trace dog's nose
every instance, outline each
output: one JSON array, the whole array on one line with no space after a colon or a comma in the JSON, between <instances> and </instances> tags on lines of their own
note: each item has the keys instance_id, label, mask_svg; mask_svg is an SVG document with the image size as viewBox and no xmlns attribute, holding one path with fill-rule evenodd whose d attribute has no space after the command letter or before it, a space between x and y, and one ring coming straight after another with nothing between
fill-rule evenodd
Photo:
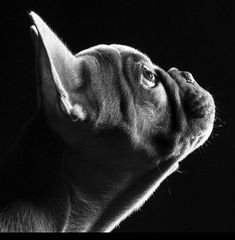
<instances>
[{"instance_id":1,"label":"dog's nose","mask_svg":"<svg viewBox=\"0 0 235 240\"><path fill-rule=\"evenodd\" d=\"M195 80L190 72L184 71L182 72L181 73L184 78L185 78L187 83L195 83Z\"/></svg>"},{"instance_id":2,"label":"dog's nose","mask_svg":"<svg viewBox=\"0 0 235 240\"><path fill-rule=\"evenodd\" d=\"M190 118L203 118L207 114L209 107L208 108L207 96L205 96L199 87L197 83L190 72L184 71L180 71L179 69L175 68L171 68L168 72L169 75L175 80L178 85L179 86L181 99L185 110L187 114Z\"/></svg>"},{"instance_id":3,"label":"dog's nose","mask_svg":"<svg viewBox=\"0 0 235 240\"><path fill-rule=\"evenodd\" d=\"M168 74L175 80L179 83L182 83L182 81L187 83L194 84L196 82L191 73L186 71L181 71L178 69L174 67L172 68L168 71Z\"/></svg>"}]
</instances>

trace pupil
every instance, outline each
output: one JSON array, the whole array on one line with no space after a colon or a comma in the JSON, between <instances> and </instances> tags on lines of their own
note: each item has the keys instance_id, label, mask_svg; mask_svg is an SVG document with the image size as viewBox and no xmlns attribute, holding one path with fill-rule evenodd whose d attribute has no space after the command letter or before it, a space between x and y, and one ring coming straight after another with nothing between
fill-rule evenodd
<instances>
[{"instance_id":1,"label":"pupil","mask_svg":"<svg viewBox=\"0 0 235 240\"><path fill-rule=\"evenodd\" d=\"M154 83L155 81L155 75L151 72L153 71L151 71L145 67L143 67L144 72L143 70L143 72L145 76L146 79Z\"/></svg>"},{"instance_id":2,"label":"pupil","mask_svg":"<svg viewBox=\"0 0 235 240\"><path fill-rule=\"evenodd\" d=\"M147 71L147 75L149 78L149 79L153 81L154 80L154 76L152 72L151 71Z\"/></svg>"}]
</instances>

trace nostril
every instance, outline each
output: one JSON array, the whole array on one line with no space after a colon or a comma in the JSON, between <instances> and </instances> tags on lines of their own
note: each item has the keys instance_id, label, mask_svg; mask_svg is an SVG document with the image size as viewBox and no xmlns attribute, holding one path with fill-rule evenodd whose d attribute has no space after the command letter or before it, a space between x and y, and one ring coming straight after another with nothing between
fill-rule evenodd
<instances>
[{"instance_id":1,"label":"nostril","mask_svg":"<svg viewBox=\"0 0 235 240\"><path fill-rule=\"evenodd\" d=\"M181 73L184 78L185 78L187 83L195 83L195 80L190 72L182 71Z\"/></svg>"},{"instance_id":2,"label":"nostril","mask_svg":"<svg viewBox=\"0 0 235 240\"><path fill-rule=\"evenodd\" d=\"M189 83L194 83L195 81L191 79L186 79L186 82Z\"/></svg>"},{"instance_id":3,"label":"nostril","mask_svg":"<svg viewBox=\"0 0 235 240\"><path fill-rule=\"evenodd\" d=\"M186 82L192 84L196 82L191 73L186 71L181 71L178 69L174 67L169 70L168 69L168 73L174 80L178 81L178 83Z\"/></svg>"}]
</instances>

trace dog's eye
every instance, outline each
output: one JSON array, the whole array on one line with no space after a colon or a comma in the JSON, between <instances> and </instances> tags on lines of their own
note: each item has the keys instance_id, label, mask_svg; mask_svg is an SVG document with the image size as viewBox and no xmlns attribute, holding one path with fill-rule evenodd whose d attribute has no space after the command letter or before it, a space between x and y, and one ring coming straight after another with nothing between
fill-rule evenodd
<instances>
[{"instance_id":1,"label":"dog's eye","mask_svg":"<svg viewBox=\"0 0 235 240\"><path fill-rule=\"evenodd\" d=\"M156 79L156 75L150 70L144 66L142 68L143 77L142 80L142 85L143 83L144 87L150 88L154 88L156 85L157 84Z\"/></svg>"}]
</instances>

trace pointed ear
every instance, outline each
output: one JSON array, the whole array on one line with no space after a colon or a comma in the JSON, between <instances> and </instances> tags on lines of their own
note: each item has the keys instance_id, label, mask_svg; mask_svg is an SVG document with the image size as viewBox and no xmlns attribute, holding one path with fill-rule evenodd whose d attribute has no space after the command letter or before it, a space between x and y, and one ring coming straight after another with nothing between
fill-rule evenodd
<instances>
[{"instance_id":1,"label":"pointed ear","mask_svg":"<svg viewBox=\"0 0 235 240\"><path fill-rule=\"evenodd\" d=\"M79 120L84 120L86 117L86 113L81 106L73 102L71 95L71 90L76 86L80 85L78 74L76 72L79 66L79 61L68 49L65 45L48 26L36 13L32 12L30 14L34 25L30 29L36 53L36 71L38 79L38 96L39 104L44 106L46 113L50 115L62 116L62 112L74 121Z\"/></svg>"}]
</instances>

